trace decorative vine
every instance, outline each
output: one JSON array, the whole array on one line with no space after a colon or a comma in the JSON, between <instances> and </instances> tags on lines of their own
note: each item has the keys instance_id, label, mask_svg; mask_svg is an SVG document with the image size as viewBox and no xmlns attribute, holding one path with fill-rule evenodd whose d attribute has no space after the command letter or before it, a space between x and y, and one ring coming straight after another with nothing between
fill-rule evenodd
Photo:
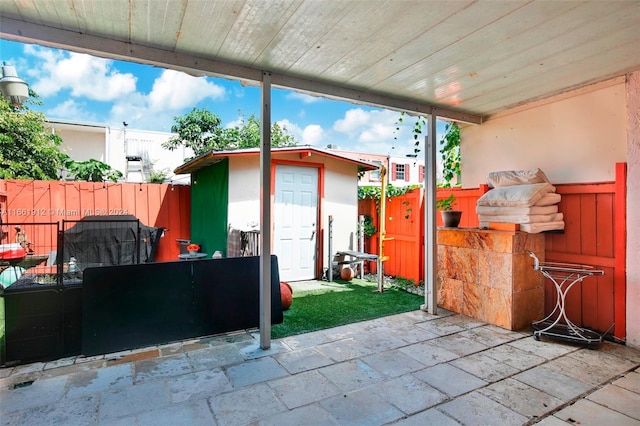
<instances>
[{"instance_id":1,"label":"decorative vine","mask_svg":"<svg viewBox=\"0 0 640 426\"><path fill-rule=\"evenodd\" d=\"M455 122L448 122L445 127L445 133L440 141L441 147L440 151L443 168L443 179L444 183L439 186L449 188L451 187L460 185L457 183L452 185L452 180L457 179L461 172L460 139L460 130L458 126Z\"/></svg>"}]
</instances>

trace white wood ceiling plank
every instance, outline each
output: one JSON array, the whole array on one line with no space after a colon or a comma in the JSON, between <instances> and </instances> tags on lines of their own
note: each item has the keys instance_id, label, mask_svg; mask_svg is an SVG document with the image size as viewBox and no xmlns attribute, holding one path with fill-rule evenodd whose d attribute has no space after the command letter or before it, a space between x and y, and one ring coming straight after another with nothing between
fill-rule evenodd
<instances>
[{"instance_id":1,"label":"white wood ceiling plank","mask_svg":"<svg viewBox=\"0 0 640 426\"><path fill-rule=\"evenodd\" d=\"M266 47L278 34L290 17L301 4L301 0L295 1L277 0L266 2L255 0L245 3L233 25L225 42L218 51L218 58L232 59L243 65L256 65L256 60L264 51Z\"/></svg>"},{"instance_id":2,"label":"white wood ceiling plank","mask_svg":"<svg viewBox=\"0 0 640 426\"><path fill-rule=\"evenodd\" d=\"M450 17L467 8L471 2L419 2L408 8L404 3L393 3L395 8L385 13L385 21L378 30L373 32L360 43L323 73L331 78L342 79L352 82L357 79L359 85L370 87L377 81L384 80L408 66L431 54L436 49L432 43L421 43L424 35ZM399 53L407 51L407 55Z\"/></svg>"},{"instance_id":3,"label":"white wood ceiling plank","mask_svg":"<svg viewBox=\"0 0 640 426\"><path fill-rule=\"evenodd\" d=\"M502 61L497 61L486 67L477 71L477 76L473 77L466 73L461 73L460 79L456 80L460 91L464 90L466 95L462 101L466 103L478 96L489 97L501 97L503 91L508 90L510 86L524 85L532 79L536 79L540 86L538 90L542 92L546 91L544 82L550 75L552 70L567 66L569 67L586 57L590 57L593 64L602 61L614 67L627 68L626 62L617 62L611 63L604 58L607 51L616 47L620 44L626 45L634 40L640 41L640 32L632 30L636 28L636 18L630 14L616 14L601 17L598 21L599 25L613 30L606 32L593 32L593 26L580 25L554 38L552 42L542 42L528 49L521 51ZM575 70L574 78L588 80L583 71L574 65ZM634 61L632 56L626 60Z\"/></svg>"},{"instance_id":4,"label":"white wood ceiling plank","mask_svg":"<svg viewBox=\"0 0 640 426\"><path fill-rule=\"evenodd\" d=\"M292 68L304 75L313 75L327 77L327 75L335 65L355 48L360 45L376 31L384 26L388 10L397 3L371 2L350 2L351 7L336 22L332 23L331 30L327 32L303 55L299 58ZM368 52L360 52L364 55Z\"/></svg>"},{"instance_id":5,"label":"white wood ceiling plank","mask_svg":"<svg viewBox=\"0 0 640 426\"><path fill-rule=\"evenodd\" d=\"M379 62L357 76L358 81L376 89L386 91L395 86L402 86L408 89L407 74L418 78L417 84L411 90L425 93L430 86L424 86L429 81L423 81L433 73L432 68L439 69L449 67L452 61L451 57L444 56L444 52L453 47L461 44L470 46L460 48L467 54L471 54L481 46L473 43L475 33L494 21L496 16L504 16L521 6L515 2L492 2L483 7L479 7L475 5L467 5L424 31L420 36L398 48L390 55L380 58ZM391 73L380 72L380 68L389 67L390 62L396 69Z\"/></svg>"},{"instance_id":6,"label":"white wood ceiling plank","mask_svg":"<svg viewBox=\"0 0 640 426\"><path fill-rule=\"evenodd\" d=\"M240 10L244 7L245 0L228 0L212 2L196 2L190 1L187 5L183 22L180 31L180 35L176 47L176 51L196 54L204 57L217 58L221 47L226 40L231 37L231 31L239 15Z\"/></svg>"},{"instance_id":7,"label":"white wood ceiling plank","mask_svg":"<svg viewBox=\"0 0 640 426\"><path fill-rule=\"evenodd\" d=\"M131 40L143 45L167 48L174 50L178 39L180 35L180 30L183 20L188 2L188 0L145 0L133 3L130 13L129 21Z\"/></svg>"},{"instance_id":8,"label":"white wood ceiling plank","mask_svg":"<svg viewBox=\"0 0 640 426\"><path fill-rule=\"evenodd\" d=\"M116 40L127 41L132 40L132 24L130 21L130 11L128 2L125 0L113 0L109 1L93 0L82 0L82 7L78 7L78 15L80 19L81 32L104 36L112 34Z\"/></svg>"},{"instance_id":9,"label":"white wood ceiling plank","mask_svg":"<svg viewBox=\"0 0 640 426\"><path fill-rule=\"evenodd\" d=\"M573 88L565 86L567 80L581 81L577 86L594 83L631 71L640 59L640 49L636 49L636 57L630 57L629 52L639 45L636 39L630 38L627 43L616 42L609 48L606 40L600 40L600 46L604 49L593 49L591 55L579 55L579 60L570 62L551 59L544 67L544 71L531 78L523 80L517 84L510 84L496 90L497 97L478 96L467 101L472 105L476 104L476 108L498 111L522 103L520 100L524 94L530 99L538 99L552 96ZM545 87L545 93L540 96L540 86ZM503 105L498 107L498 103Z\"/></svg>"},{"instance_id":10,"label":"white wood ceiling plank","mask_svg":"<svg viewBox=\"0 0 640 426\"><path fill-rule=\"evenodd\" d=\"M327 8L324 1L303 2L298 9L289 18L278 35L272 39L261 55L257 58L256 63L269 65L280 71L286 71L299 61L301 57L310 52L316 52L321 45L320 40L333 30L335 25L346 12L354 7L353 2L336 2L332 8Z\"/></svg>"},{"instance_id":11,"label":"white wood ceiling plank","mask_svg":"<svg viewBox=\"0 0 640 426\"><path fill-rule=\"evenodd\" d=\"M455 16L455 21L461 23L463 28L468 28L472 31L465 32L464 37L447 45L438 45L438 51L422 61L406 68L386 81L374 85L375 89L388 90L397 86L402 82L412 82L412 84L405 84L408 90L424 93L449 93L452 86L460 87L460 80L474 74L478 77L478 70L493 63L501 58L501 45L507 44L518 51L522 47L510 41L532 28L536 28L547 19L545 14L554 9L560 14L561 9L548 3L536 4L536 14L513 1L509 5L520 7L510 9L499 9L486 16L487 9L476 7L470 8ZM437 31L447 34L453 31L438 28ZM564 7L570 10L570 2L565 2ZM493 22L501 22L499 27L494 26ZM490 19L500 15L501 19ZM496 7L505 3L496 3Z\"/></svg>"},{"instance_id":12,"label":"white wood ceiling plank","mask_svg":"<svg viewBox=\"0 0 640 426\"><path fill-rule=\"evenodd\" d=\"M630 29L629 34L634 35L632 29L637 23L638 19L631 13L606 7L607 3L602 2L589 9L588 17L582 14L587 11L574 9L568 13L557 15L541 24L510 38L485 55L477 55L470 58L465 58L456 64L458 72L456 74L444 72L434 75L434 79L442 84L457 82L461 90L465 90L469 96L465 96L464 100L470 99L476 85L485 87L485 93L493 92L497 87L490 82L499 84L506 74L510 81L516 81L515 74L521 69L529 69L533 65L543 62L553 55L557 55L563 60L571 60L564 57L563 50L571 51L574 46L582 45L588 40L597 40L603 37L608 38L612 29L623 27ZM594 32L594 25L598 26L602 29ZM529 79L528 75L522 79ZM588 55L588 52L581 52Z\"/></svg>"}]
</instances>

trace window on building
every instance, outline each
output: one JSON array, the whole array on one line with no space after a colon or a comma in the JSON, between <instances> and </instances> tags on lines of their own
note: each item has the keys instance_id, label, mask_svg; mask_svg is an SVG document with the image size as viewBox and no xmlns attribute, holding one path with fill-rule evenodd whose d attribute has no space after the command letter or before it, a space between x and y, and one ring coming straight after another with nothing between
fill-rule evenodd
<instances>
[{"instance_id":1,"label":"window on building","mask_svg":"<svg viewBox=\"0 0 640 426\"><path fill-rule=\"evenodd\" d=\"M380 161L372 161L374 164L378 166L378 170L374 170L370 171L369 181L380 181L381 179L380 173L380 169L382 166L382 162Z\"/></svg>"},{"instance_id":2,"label":"window on building","mask_svg":"<svg viewBox=\"0 0 640 426\"><path fill-rule=\"evenodd\" d=\"M395 180L405 180L405 178L406 168L404 164L395 164Z\"/></svg>"}]
</instances>

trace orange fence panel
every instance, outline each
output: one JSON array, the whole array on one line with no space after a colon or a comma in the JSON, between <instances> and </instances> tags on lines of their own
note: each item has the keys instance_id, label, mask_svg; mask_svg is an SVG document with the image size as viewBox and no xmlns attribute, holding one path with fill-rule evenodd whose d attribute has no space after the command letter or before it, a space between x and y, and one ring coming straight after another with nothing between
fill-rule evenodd
<instances>
[{"instance_id":1,"label":"orange fence panel","mask_svg":"<svg viewBox=\"0 0 640 426\"><path fill-rule=\"evenodd\" d=\"M546 238L546 260L591 265L606 271L604 276L586 279L567 295L566 308L568 316L579 325L603 332L607 331L615 323L613 334L616 338L624 340L626 329L626 244L626 163L617 163L615 182L580 184L559 184L555 186L562 198L558 208L564 214L565 230L561 233L547 233ZM422 189L417 189L387 201L386 236L389 240L385 244L385 254L389 259L384 266L384 274L410 279L418 282L424 279L423 263L424 259L424 198ZM479 223L475 209L477 200L489 190L486 184L474 189L438 188L436 199L446 198L453 193L456 197L456 209L463 211L460 227L478 227ZM367 199L359 201L359 213L372 215L375 228L379 229L376 205L373 200ZM555 305L555 291L552 283L547 280L545 295L545 310L548 315ZM378 254L377 234L368 239L367 252ZM437 225L442 227L442 220L437 213ZM371 262L368 266L375 271L375 264Z\"/></svg>"},{"instance_id":2,"label":"orange fence panel","mask_svg":"<svg viewBox=\"0 0 640 426\"><path fill-rule=\"evenodd\" d=\"M179 247L175 239L190 239L190 187L182 185L126 183L110 183L10 180L5 180L0 186L6 194L6 199L1 198L3 223L33 223L60 222L64 220L78 220L85 216L121 215L126 214L135 215L143 224L166 229L160 241L155 261L178 260Z\"/></svg>"}]
</instances>

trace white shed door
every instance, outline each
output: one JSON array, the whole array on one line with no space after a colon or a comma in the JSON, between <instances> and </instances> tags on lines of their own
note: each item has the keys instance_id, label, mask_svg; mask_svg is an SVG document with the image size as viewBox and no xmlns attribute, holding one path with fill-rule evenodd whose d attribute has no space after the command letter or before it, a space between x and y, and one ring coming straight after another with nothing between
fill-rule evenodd
<instances>
[{"instance_id":1,"label":"white shed door","mask_svg":"<svg viewBox=\"0 0 640 426\"><path fill-rule=\"evenodd\" d=\"M318 168L283 165L277 165L275 181L274 232L274 252L278 257L279 272L281 281L293 281L311 279L315 278L317 224L318 210Z\"/></svg>"}]
</instances>

